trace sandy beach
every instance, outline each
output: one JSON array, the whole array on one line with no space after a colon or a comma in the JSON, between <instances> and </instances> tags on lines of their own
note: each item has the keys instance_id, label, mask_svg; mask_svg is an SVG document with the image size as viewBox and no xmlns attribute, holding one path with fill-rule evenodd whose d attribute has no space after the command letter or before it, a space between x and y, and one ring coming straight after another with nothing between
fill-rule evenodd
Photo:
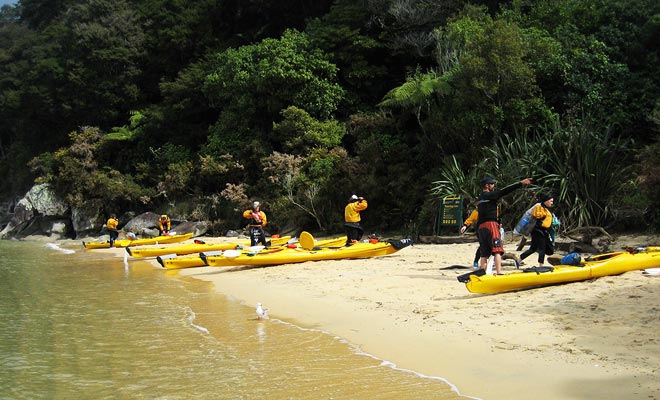
<instances>
[{"instance_id":1,"label":"sandy beach","mask_svg":"<svg viewBox=\"0 0 660 400\"><path fill-rule=\"evenodd\" d=\"M320 329L344 338L377 357L395 363L397 367L447 379L463 396L494 400L517 399L660 399L660 290L660 275L651 275L638 271L589 281L494 295L473 295L455 278L470 269L446 269L453 265L470 265L477 243L436 245L415 245L388 256L372 259L311 262L260 268L223 268L205 267L180 270L183 275L212 282L217 291L251 307L260 302L270 309L271 318ZM649 238L620 237L612 248L659 243L638 242ZM503 271L511 271L516 268L511 261L503 261ZM504 248L514 253L517 241L510 240ZM227 238L203 238L208 242Z\"/></svg>"}]
</instances>

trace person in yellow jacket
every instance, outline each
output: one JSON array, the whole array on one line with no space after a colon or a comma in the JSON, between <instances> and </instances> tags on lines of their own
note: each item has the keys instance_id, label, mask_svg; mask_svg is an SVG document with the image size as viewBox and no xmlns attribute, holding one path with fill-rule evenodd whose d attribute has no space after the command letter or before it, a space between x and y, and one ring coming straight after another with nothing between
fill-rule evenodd
<instances>
[{"instance_id":1,"label":"person in yellow jacket","mask_svg":"<svg viewBox=\"0 0 660 400\"><path fill-rule=\"evenodd\" d=\"M266 213L260 210L260 203L254 200L252 209L245 210L242 217L249 220L248 230L251 242L251 246L255 246L260 242L263 246L267 246L267 244L263 227L267 225L267 218Z\"/></svg>"},{"instance_id":2,"label":"person in yellow jacket","mask_svg":"<svg viewBox=\"0 0 660 400\"><path fill-rule=\"evenodd\" d=\"M361 211L364 211L368 206L367 200L356 195L352 195L348 203L345 208L345 228L347 239L346 246L350 246L361 239L364 233L364 231L360 224L361 220Z\"/></svg>"},{"instance_id":3,"label":"person in yellow jacket","mask_svg":"<svg viewBox=\"0 0 660 400\"><path fill-rule=\"evenodd\" d=\"M169 234L171 227L171 220L169 216L164 214L159 217L158 223L159 235L161 236L165 235L169 235Z\"/></svg>"},{"instance_id":4,"label":"person in yellow jacket","mask_svg":"<svg viewBox=\"0 0 660 400\"><path fill-rule=\"evenodd\" d=\"M550 209L554 204L554 199L552 195L548 193L542 193L539 197L539 203L532 209L531 214L537 221L531 233L531 247L519 256L523 260L535 252L538 252L538 264L541 268L545 261L545 256L554 254L554 247L552 239L550 235L550 228L552 227L553 215Z\"/></svg>"},{"instance_id":5,"label":"person in yellow jacket","mask_svg":"<svg viewBox=\"0 0 660 400\"><path fill-rule=\"evenodd\" d=\"M119 233L117 228L118 228L119 221L117 218L116 214L112 213L106 223L106 228L108 229L110 238L109 237L110 248L114 247L115 240L118 238Z\"/></svg>"}]
</instances>

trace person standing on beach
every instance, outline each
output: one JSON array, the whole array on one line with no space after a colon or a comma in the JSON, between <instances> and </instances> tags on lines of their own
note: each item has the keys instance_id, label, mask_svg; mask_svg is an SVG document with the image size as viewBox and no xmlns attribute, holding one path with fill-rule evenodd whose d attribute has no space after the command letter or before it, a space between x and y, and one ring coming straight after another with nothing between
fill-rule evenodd
<instances>
[{"instance_id":1,"label":"person standing on beach","mask_svg":"<svg viewBox=\"0 0 660 400\"><path fill-rule=\"evenodd\" d=\"M495 190L496 180L489 176L482 178L481 184L484 190L479 196L477 200L477 207L478 217L477 224L478 228L477 232L480 249L480 269L486 270L488 258L492 255L494 256L494 263L497 275L501 275L501 265L502 255L504 251L500 230L500 225L498 221L498 203L499 199L519 188L532 182L532 178L526 178L518 182L508 186L500 190Z\"/></svg>"},{"instance_id":2,"label":"person standing on beach","mask_svg":"<svg viewBox=\"0 0 660 400\"><path fill-rule=\"evenodd\" d=\"M461 235L465 233L467 229L476 223L478 219L478 212L475 208L470 214L466 220L460 230ZM522 260L516 254L512 253L508 253L504 252L501 257L502 260L507 259L512 259L517 269L521 266ZM477 248L473 262L473 268L478 269L480 268L481 251L480 246ZM501 222L498 217L498 221L500 228L500 234L502 235L503 230Z\"/></svg>"},{"instance_id":3,"label":"person standing on beach","mask_svg":"<svg viewBox=\"0 0 660 400\"><path fill-rule=\"evenodd\" d=\"M119 221L117 218L116 214L112 213L106 223L106 228L108 229L109 233L109 237L110 248L114 247L115 240L118 238L119 233L117 227L118 227Z\"/></svg>"},{"instance_id":4,"label":"person standing on beach","mask_svg":"<svg viewBox=\"0 0 660 400\"><path fill-rule=\"evenodd\" d=\"M529 249L521 254L520 257L523 260L535 252L538 252L538 266L543 267L546 255L554 255L554 247L550 232L553 221L553 215L550 209L554 204L554 197L548 193L542 193L539 197L539 203L534 206L531 211L531 216L536 219L536 223L531 233L531 244Z\"/></svg>"},{"instance_id":5,"label":"person standing on beach","mask_svg":"<svg viewBox=\"0 0 660 400\"><path fill-rule=\"evenodd\" d=\"M348 203L345 208L345 225L344 223L347 239L346 246L350 246L362 238L364 231L360 224L361 220L361 212L368 208L367 200L354 194L350 198Z\"/></svg>"},{"instance_id":6,"label":"person standing on beach","mask_svg":"<svg viewBox=\"0 0 660 400\"><path fill-rule=\"evenodd\" d=\"M164 214L159 217L158 223L159 235L161 236L165 235L169 235L169 234L171 227L171 221L169 216Z\"/></svg>"},{"instance_id":7,"label":"person standing on beach","mask_svg":"<svg viewBox=\"0 0 660 400\"><path fill-rule=\"evenodd\" d=\"M267 225L267 218L265 212L260 211L260 203L254 200L252 209L245 210L242 217L249 220L248 230L251 241L251 246L255 246L260 242L263 246L267 246L263 227Z\"/></svg>"}]
</instances>

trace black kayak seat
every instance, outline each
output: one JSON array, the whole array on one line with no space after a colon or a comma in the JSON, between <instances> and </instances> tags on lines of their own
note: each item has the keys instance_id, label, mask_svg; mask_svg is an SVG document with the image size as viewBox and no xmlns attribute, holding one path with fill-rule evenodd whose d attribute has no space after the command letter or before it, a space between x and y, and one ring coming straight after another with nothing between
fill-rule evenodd
<instances>
[{"instance_id":1,"label":"black kayak seat","mask_svg":"<svg viewBox=\"0 0 660 400\"><path fill-rule=\"evenodd\" d=\"M533 272L538 274L548 272L552 272L554 271L554 267L546 266L542 267L532 267L523 269L523 272Z\"/></svg>"}]
</instances>

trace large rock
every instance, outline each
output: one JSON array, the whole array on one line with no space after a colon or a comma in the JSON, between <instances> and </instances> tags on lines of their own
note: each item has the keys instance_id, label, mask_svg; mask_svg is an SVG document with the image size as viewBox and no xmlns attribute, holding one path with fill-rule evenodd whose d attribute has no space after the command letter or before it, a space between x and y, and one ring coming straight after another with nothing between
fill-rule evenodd
<instances>
[{"instance_id":1,"label":"large rock","mask_svg":"<svg viewBox=\"0 0 660 400\"><path fill-rule=\"evenodd\" d=\"M35 210L31 202L30 202L25 198L21 198L18 202L15 207L13 216L11 220L11 225L16 227L32 219L35 215Z\"/></svg>"},{"instance_id":2,"label":"large rock","mask_svg":"<svg viewBox=\"0 0 660 400\"><path fill-rule=\"evenodd\" d=\"M23 238L29 236L45 236L49 238L57 239L70 237L74 234L68 217L69 207L63 200L56 196L54 192L48 184L39 184L34 186L27 192L25 196L16 203L11 220L4 228L0 234L2 238L6 237Z\"/></svg>"},{"instance_id":3,"label":"large rock","mask_svg":"<svg viewBox=\"0 0 660 400\"><path fill-rule=\"evenodd\" d=\"M175 232L176 234L180 234L192 232L194 237L201 236L205 234L208 230L208 222L196 222L186 221L179 224L172 228L172 232Z\"/></svg>"},{"instance_id":4,"label":"large rock","mask_svg":"<svg viewBox=\"0 0 660 400\"><path fill-rule=\"evenodd\" d=\"M69 207L66 202L59 198L48 184L37 184L31 188L25 196L24 200L28 201L32 206L35 212L35 214L45 216L63 216L67 215L69 211Z\"/></svg>"},{"instance_id":5,"label":"large rock","mask_svg":"<svg viewBox=\"0 0 660 400\"><path fill-rule=\"evenodd\" d=\"M135 234L139 237L153 237L158 235L158 220L161 215L151 212L146 212L136 216L134 218L127 222L123 229L126 233L131 232Z\"/></svg>"},{"instance_id":6,"label":"large rock","mask_svg":"<svg viewBox=\"0 0 660 400\"><path fill-rule=\"evenodd\" d=\"M31 237L44 237L53 240L60 240L70 238L72 238L74 233L71 225L71 221L67 218L63 218L43 216L37 216L18 225L10 232L10 236L17 239L21 239Z\"/></svg>"},{"instance_id":7,"label":"large rock","mask_svg":"<svg viewBox=\"0 0 660 400\"><path fill-rule=\"evenodd\" d=\"M74 232L75 231L77 239L98 235L101 231L105 222L104 218L101 214L99 207L88 204L80 208L74 206L71 210L71 221Z\"/></svg>"}]
</instances>

